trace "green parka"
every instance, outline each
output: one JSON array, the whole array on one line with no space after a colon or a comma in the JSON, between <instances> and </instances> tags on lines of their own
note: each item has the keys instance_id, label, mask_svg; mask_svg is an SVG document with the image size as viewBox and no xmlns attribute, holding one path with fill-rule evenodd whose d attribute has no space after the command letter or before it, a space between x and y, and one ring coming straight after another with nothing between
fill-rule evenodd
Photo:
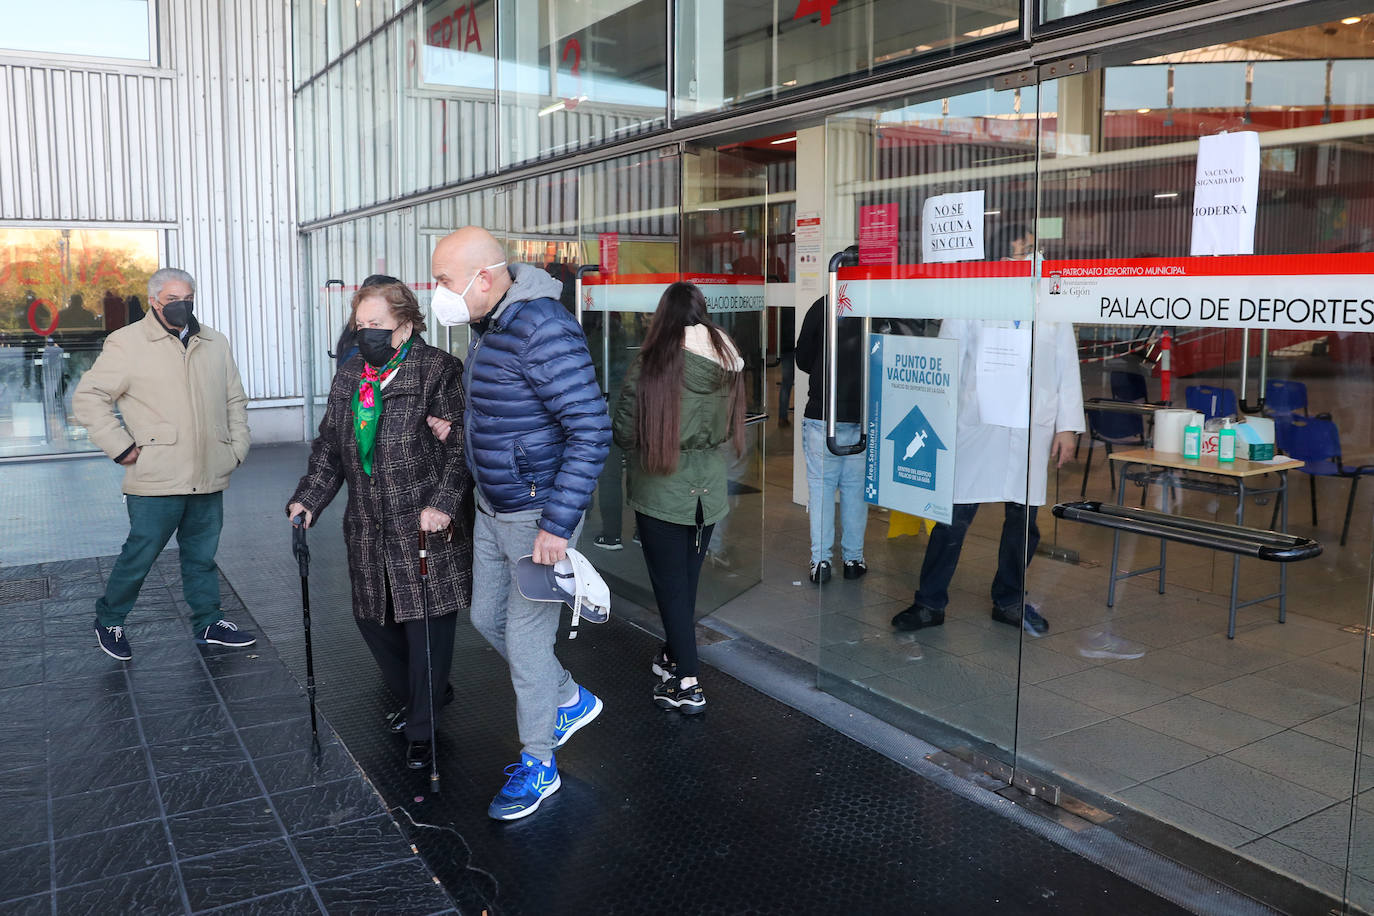
<instances>
[{"instance_id":1,"label":"green parka","mask_svg":"<svg viewBox=\"0 0 1374 916\"><path fill-rule=\"evenodd\" d=\"M615 441L628 455L627 499L632 509L654 518L681 525L696 526L698 500L703 510L703 526L716 523L728 513L727 475L731 385L733 374L711 359L688 350L684 354L678 469L669 475L648 473L642 466L636 444L637 390L641 367L637 359L628 372L614 413L613 428Z\"/></svg>"}]
</instances>

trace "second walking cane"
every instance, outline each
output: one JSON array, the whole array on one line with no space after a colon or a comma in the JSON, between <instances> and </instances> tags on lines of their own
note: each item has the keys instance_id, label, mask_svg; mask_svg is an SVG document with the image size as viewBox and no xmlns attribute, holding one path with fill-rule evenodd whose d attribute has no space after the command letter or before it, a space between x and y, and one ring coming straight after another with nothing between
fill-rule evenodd
<instances>
[{"instance_id":1,"label":"second walking cane","mask_svg":"<svg viewBox=\"0 0 1374 916\"><path fill-rule=\"evenodd\" d=\"M307 692L309 697L312 733L318 743L318 735L316 700L316 688L313 664L313 654L311 636L311 622L308 581L310 556L308 547L304 515L299 515L292 519L293 529L293 553L298 562L301 581L307 680Z\"/></svg>"},{"instance_id":2,"label":"second walking cane","mask_svg":"<svg viewBox=\"0 0 1374 916\"><path fill-rule=\"evenodd\" d=\"M426 544L426 533L420 529L418 542L419 557L420 586L425 635L426 675L427 699L429 706L429 720L431 757L430 788L431 792L436 794L440 793L440 779L437 767L437 744L435 738L434 684L432 662L430 623L430 605L428 579L428 556Z\"/></svg>"}]
</instances>

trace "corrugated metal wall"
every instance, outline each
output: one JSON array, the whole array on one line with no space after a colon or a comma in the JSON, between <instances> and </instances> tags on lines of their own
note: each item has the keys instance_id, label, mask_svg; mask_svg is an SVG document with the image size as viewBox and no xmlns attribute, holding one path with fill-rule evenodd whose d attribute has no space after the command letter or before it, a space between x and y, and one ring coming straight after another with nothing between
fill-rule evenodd
<instances>
[{"instance_id":1,"label":"corrugated metal wall","mask_svg":"<svg viewBox=\"0 0 1374 916\"><path fill-rule=\"evenodd\" d=\"M0 219L50 226L152 223L168 231L166 264L189 269L198 279L198 313L230 337L251 399L300 398L293 166L289 0L243 0L228 5L211 0L172 0L159 4L161 68L83 64L66 67L32 59L0 58Z\"/></svg>"}]
</instances>

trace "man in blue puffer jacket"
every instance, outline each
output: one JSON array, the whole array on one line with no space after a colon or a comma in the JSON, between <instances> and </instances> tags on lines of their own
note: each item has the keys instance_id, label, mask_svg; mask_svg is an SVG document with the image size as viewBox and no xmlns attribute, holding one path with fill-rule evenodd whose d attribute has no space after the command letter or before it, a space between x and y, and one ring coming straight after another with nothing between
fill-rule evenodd
<instances>
[{"instance_id":1,"label":"man in blue puffer jacket","mask_svg":"<svg viewBox=\"0 0 1374 916\"><path fill-rule=\"evenodd\" d=\"M519 764L507 768L510 778L491 803L489 816L508 821L529 815L562 784L552 752L601 712L603 702L573 680L554 653L560 606L524 599L514 582L518 559L532 554L535 562L552 566L575 544L608 451L611 427L583 331L559 299L563 285L536 265L510 265L498 241L480 227L466 227L440 240L431 259L436 288L432 303L436 318L446 325L473 323L473 337L465 364L465 448L476 486L472 623L508 663L517 700L517 726L523 747Z\"/></svg>"}]
</instances>

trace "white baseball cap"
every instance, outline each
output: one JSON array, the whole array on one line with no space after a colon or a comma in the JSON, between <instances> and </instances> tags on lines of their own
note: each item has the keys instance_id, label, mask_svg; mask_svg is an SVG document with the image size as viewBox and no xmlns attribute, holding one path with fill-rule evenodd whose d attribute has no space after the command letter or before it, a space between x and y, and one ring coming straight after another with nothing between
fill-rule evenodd
<instances>
[{"instance_id":1,"label":"white baseball cap","mask_svg":"<svg viewBox=\"0 0 1374 916\"><path fill-rule=\"evenodd\" d=\"M575 638L579 618L598 624L608 622L610 615L610 591L604 580L587 558L575 549L567 549L565 558L552 566L537 564L527 555L518 561L516 572L517 586L523 597L534 601L563 602L573 610L572 632L569 638Z\"/></svg>"}]
</instances>

